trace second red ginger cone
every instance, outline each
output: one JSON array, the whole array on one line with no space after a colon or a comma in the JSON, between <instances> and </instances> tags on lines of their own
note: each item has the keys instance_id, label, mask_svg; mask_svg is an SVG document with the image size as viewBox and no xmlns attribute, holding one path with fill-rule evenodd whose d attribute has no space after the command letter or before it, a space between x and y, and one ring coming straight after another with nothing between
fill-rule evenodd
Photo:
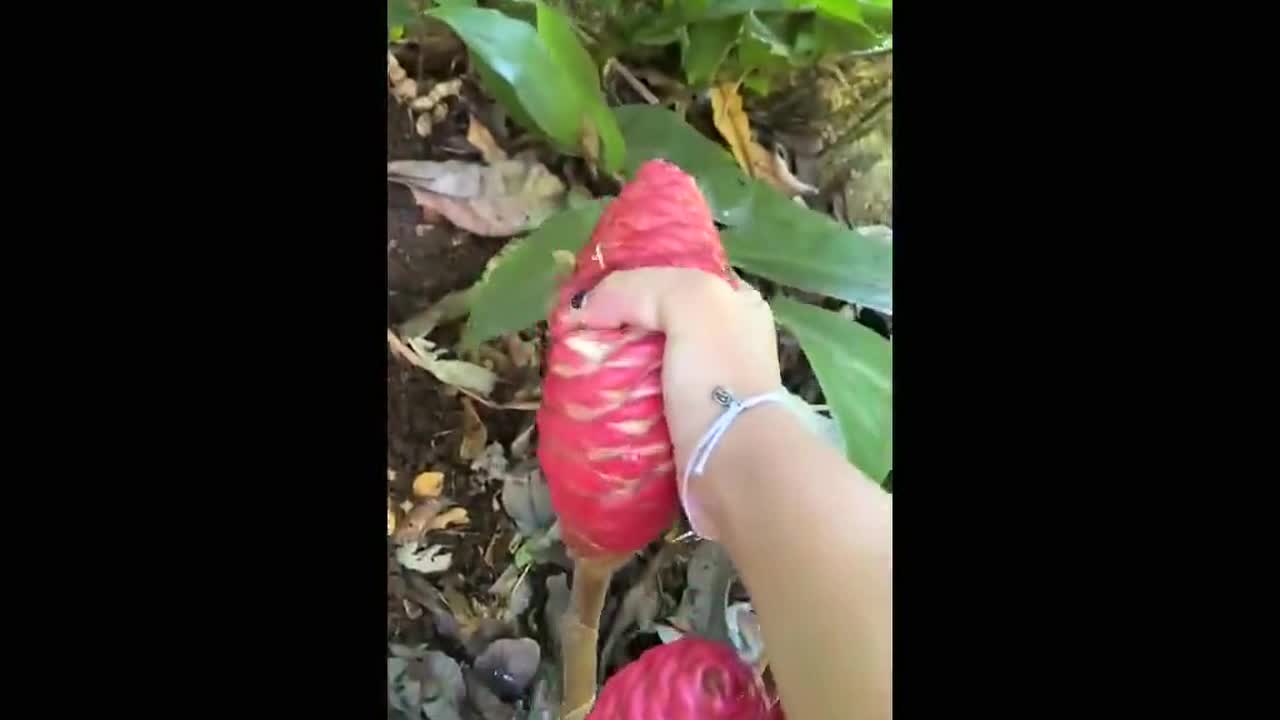
<instances>
[{"instance_id":1,"label":"second red ginger cone","mask_svg":"<svg viewBox=\"0 0 1280 720\"><path fill-rule=\"evenodd\" d=\"M587 720L784 720L783 710L770 696L752 668L741 661L730 646L697 637L687 636L671 643L652 648L614 674L605 685Z\"/></svg>"},{"instance_id":2,"label":"second red ginger cone","mask_svg":"<svg viewBox=\"0 0 1280 720\"><path fill-rule=\"evenodd\" d=\"M646 163L606 209L586 246L578 253L574 273L561 289L549 322L550 344L541 405L536 418L539 431L538 455L566 543L579 557L625 554L641 549L672 524L678 508L676 470L663 410L661 375L664 335L633 330L567 330L563 320L576 293L589 291L611 272L649 267L683 267L703 270L733 283L727 267L727 259L709 210L693 179L671 163L656 160Z\"/></svg>"}]
</instances>

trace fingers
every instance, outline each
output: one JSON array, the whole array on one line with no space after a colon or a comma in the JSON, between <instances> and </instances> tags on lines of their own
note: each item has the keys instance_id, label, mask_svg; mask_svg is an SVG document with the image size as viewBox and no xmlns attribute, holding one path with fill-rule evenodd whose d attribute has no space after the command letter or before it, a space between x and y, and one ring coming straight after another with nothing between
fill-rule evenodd
<instances>
[{"instance_id":1,"label":"fingers","mask_svg":"<svg viewBox=\"0 0 1280 720\"><path fill-rule=\"evenodd\" d=\"M647 268L638 270L613 272L583 297L580 308L569 312L567 322L570 327L609 329L625 325L653 331L671 332L673 323L707 308L716 295L725 296L731 294L727 283L703 271L684 268Z\"/></svg>"}]
</instances>

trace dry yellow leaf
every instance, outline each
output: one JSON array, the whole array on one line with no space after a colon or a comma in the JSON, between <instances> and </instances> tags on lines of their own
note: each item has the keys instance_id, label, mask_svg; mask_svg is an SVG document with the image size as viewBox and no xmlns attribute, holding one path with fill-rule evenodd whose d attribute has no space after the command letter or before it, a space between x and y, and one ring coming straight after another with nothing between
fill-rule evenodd
<instances>
[{"instance_id":1,"label":"dry yellow leaf","mask_svg":"<svg viewBox=\"0 0 1280 720\"><path fill-rule=\"evenodd\" d=\"M387 533L389 538L394 534L396 527L396 517L395 510L391 498L388 497L388 529Z\"/></svg>"},{"instance_id":2,"label":"dry yellow leaf","mask_svg":"<svg viewBox=\"0 0 1280 720\"><path fill-rule=\"evenodd\" d=\"M713 121L717 129L728 143L739 166L751 177L763 180L789 196L814 193L818 190L796 179L779 156L763 147L752 138L749 121L744 109L737 83L726 83L712 89L711 98L713 109Z\"/></svg>"},{"instance_id":3,"label":"dry yellow leaf","mask_svg":"<svg viewBox=\"0 0 1280 720\"><path fill-rule=\"evenodd\" d=\"M467 141L480 151L485 162L491 164L504 161L508 159L506 152L499 146L487 127L480 122L475 116L471 114L467 137Z\"/></svg>"},{"instance_id":4,"label":"dry yellow leaf","mask_svg":"<svg viewBox=\"0 0 1280 720\"><path fill-rule=\"evenodd\" d=\"M459 455L461 459L469 461L479 457L487 443L487 429L477 413L474 406L469 397L463 397L461 401L463 406L463 437L459 449Z\"/></svg>"},{"instance_id":5,"label":"dry yellow leaf","mask_svg":"<svg viewBox=\"0 0 1280 720\"><path fill-rule=\"evenodd\" d=\"M399 544L420 540L425 533L431 528L442 506L441 500L436 499L429 499L422 504L412 507L403 522L394 532L394 540Z\"/></svg>"},{"instance_id":6,"label":"dry yellow leaf","mask_svg":"<svg viewBox=\"0 0 1280 720\"><path fill-rule=\"evenodd\" d=\"M748 120L743 108L743 102L738 90L738 83L724 83L711 89L710 95L712 104L714 125L730 146L736 161L746 174L753 175L747 149L751 141L751 134Z\"/></svg>"},{"instance_id":7,"label":"dry yellow leaf","mask_svg":"<svg viewBox=\"0 0 1280 720\"><path fill-rule=\"evenodd\" d=\"M428 527L429 530L436 530L443 529L451 525L467 525L469 521L467 510L461 507L455 507L443 513L438 514L433 518Z\"/></svg>"},{"instance_id":8,"label":"dry yellow leaf","mask_svg":"<svg viewBox=\"0 0 1280 720\"><path fill-rule=\"evenodd\" d=\"M441 493L444 480L444 473L437 471L428 471L420 474L414 479L412 491L415 496L422 497L436 497Z\"/></svg>"},{"instance_id":9,"label":"dry yellow leaf","mask_svg":"<svg viewBox=\"0 0 1280 720\"><path fill-rule=\"evenodd\" d=\"M598 165L600 154L600 147L601 143L599 133L595 123L590 117L584 117L582 127L580 134L580 143L590 167L594 167Z\"/></svg>"}]
</instances>

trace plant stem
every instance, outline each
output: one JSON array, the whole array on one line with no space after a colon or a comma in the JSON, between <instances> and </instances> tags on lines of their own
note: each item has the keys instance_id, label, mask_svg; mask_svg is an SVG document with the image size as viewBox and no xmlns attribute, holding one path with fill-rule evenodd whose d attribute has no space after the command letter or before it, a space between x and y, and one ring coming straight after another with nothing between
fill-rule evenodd
<instances>
[{"instance_id":1,"label":"plant stem","mask_svg":"<svg viewBox=\"0 0 1280 720\"><path fill-rule=\"evenodd\" d=\"M628 560L626 556L576 558L570 606L563 623L561 641L564 663L564 684L561 710L563 720L582 720L590 711L596 695L596 672L599 623L609 584L614 572Z\"/></svg>"}]
</instances>

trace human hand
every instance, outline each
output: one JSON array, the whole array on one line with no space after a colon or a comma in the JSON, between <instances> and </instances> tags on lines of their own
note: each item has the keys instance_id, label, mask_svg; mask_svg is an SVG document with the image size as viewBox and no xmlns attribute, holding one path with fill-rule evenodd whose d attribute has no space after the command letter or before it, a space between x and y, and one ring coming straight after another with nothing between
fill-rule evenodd
<instances>
[{"instance_id":1,"label":"human hand","mask_svg":"<svg viewBox=\"0 0 1280 720\"><path fill-rule=\"evenodd\" d=\"M781 385L774 320L770 308L758 292L744 281L736 291L725 281L707 272L686 268L647 268L611 273L583 298L580 308L567 313L566 324L572 328L614 329L627 326L666 334L662 375L664 411L679 477L683 475L694 446L724 408L712 399L713 388L721 385L741 399L778 389ZM691 515L697 511L697 498L680 498ZM696 482L688 493L696 496Z\"/></svg>"}]
</instances>

